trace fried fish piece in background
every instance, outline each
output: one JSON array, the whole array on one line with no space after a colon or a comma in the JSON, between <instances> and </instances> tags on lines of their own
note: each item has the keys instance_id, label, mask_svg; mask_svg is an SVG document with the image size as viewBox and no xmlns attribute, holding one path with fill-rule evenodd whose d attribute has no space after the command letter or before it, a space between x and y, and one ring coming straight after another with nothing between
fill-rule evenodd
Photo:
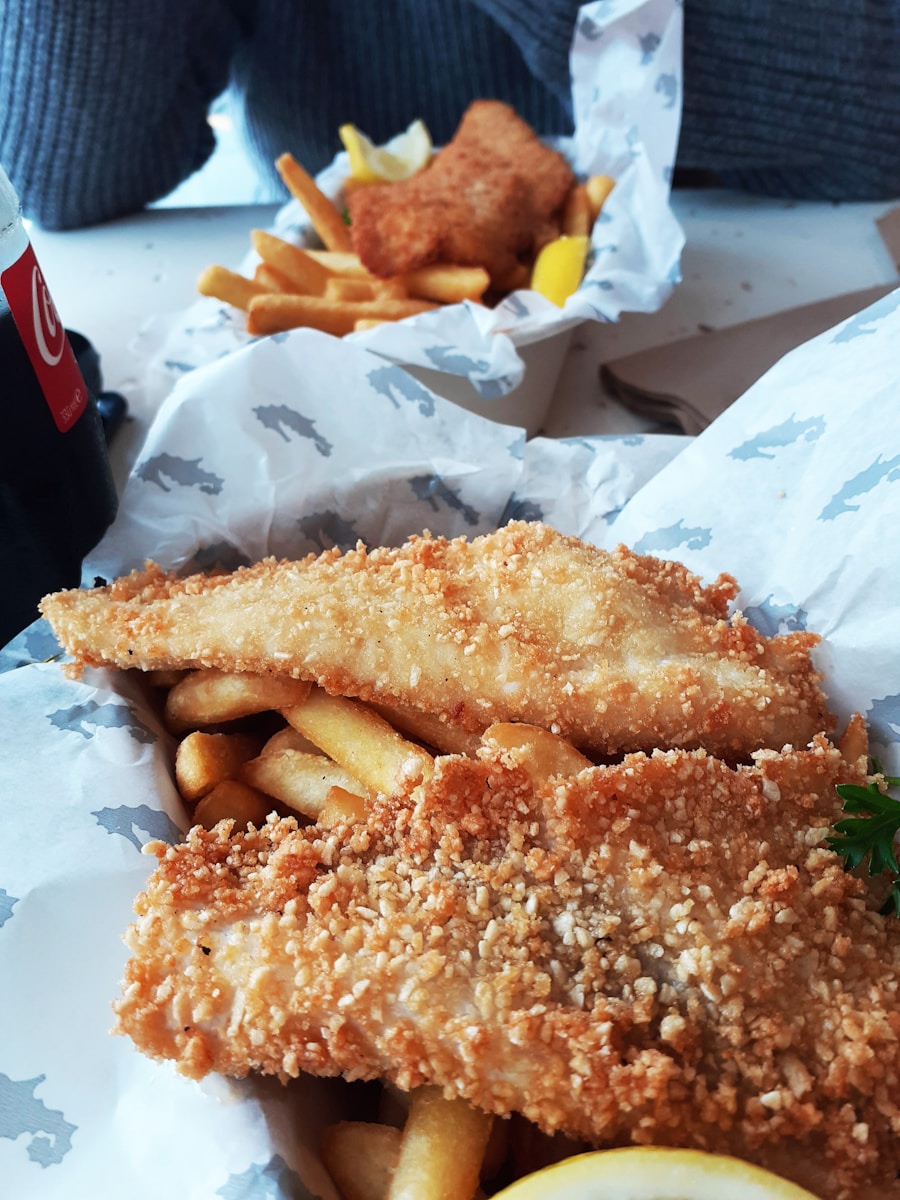
<instances>
[{"instance_id":1,"label":"fried fish piece in background","mask_svg":"<svg viewBox=\"0 0 900 1200\"><path fill-rule=\"evenodd\" d=\"M348 197L351 240L363 264L375 275L387 278L436 262L486 267L496 290L505 290L528 281L522 267L529 267L539 246L560 233L559 219L564 202L576 179L562 155L546 146L510 106L498 101L475 101L466 112L452 141L437 153L426 169L403 181L353 188Z\"/></svg>"},{"instance_id":2,"label":"fried fish piece in background","mask_svg":"<svg viewBox=\"0 0 900 1200\"><path fill-rule=\"evenodd\" d=\"M523 721L545 726L594 756L669 747L704 748L728 760L746 760L758 748L804 747L815 734L833 727L809 652L819 638L800 632L766 638L738 616L726 619L737 583L725 574L707 587L681 565L627 551L606 552L537 522L516 522L475 539L416 536L399 548L333 550L295 562L267 560L229 575L176 577L151 566L99 589L62 591L44 599L41 608L64 649L80 664L140 669L214 667L229 672L288 674L315 682L328 692L418 709L476 733L497 721Z\"/></svg>"},{"instance_id":3,"label":"fried fish piece in background","mask_svg":"<svg viewBox=\"0 0 900 1200\"><path fill-rule=\"evenodd\" d=\"M208 833L195 827L182 847L154 846L160 862L136 905L138 919L126 938L132 952L117 1010L118 1029L150 1056L174 1061L191 1078L209 1073L342 1074L351 1079L385 1078L405 1090L431 1083L494 1114L522 1113L548 1133L559 1130L594 1144L634 1142L699 1148L734 1154L777 1171L831 1200L893 1194L899 1161L900 924L867 908L863 885L825 844L838 807L835 784L864 780L866 753L849 760L820 735L806 751L758 753L754 765L733 769L702 752L668 751L562 775L532 774L528 748L487 740L480 758L438 757L433 775L417 787L376 801L365 819L326 830L271 820L263 829L230 837L228 824Z\"/></svg>"}]
</instances>

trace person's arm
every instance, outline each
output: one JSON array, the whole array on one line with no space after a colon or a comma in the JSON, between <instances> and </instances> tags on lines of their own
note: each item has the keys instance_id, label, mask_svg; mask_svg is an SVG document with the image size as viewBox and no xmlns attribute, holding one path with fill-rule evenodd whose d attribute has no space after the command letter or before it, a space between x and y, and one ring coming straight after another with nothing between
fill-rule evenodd
<instances>
[{"instance_id":1,"label":"person's arm","mask_svg":"<svg viewBox=\"0 0 900 1200\"><path fill-rule=\"evenodd\" d=\"M727 186L775 195L824 200L870 200L900 197L900 0L684 0L684 88L677 166L713 173ZM568 105L568 51L579 5L568 0L471 0L511 35L531 72Z\"/></svg>"},{"instance_id":2,"label":"person's arm","mask_svg":"<svg viewBox=\"0 0 900 1200\"><path fill-rule=\"evenodd\" d=\"M571 88L569 55L575 31L575 23L581 4L576 0L473 0L474 5L494 20L514 41L532 75L556 97L567 111L571 114Z\"/></svg>"},{"instance_id":3,"label":"person's arm","mask_svg":"<svg viewBox=\"0 0 900 1200\"><path fill-rule=\"evenodd\" d=\"M227 2L207 0L0 0L0 160L20 194L26 214L48 228L63 229L99 222L137 210L163 196L203 164L213 150L215 140L205 118L211 101L224 90L240 29Z\"/></svg>"},{"instance_id":4,"label":"person's arm","mask_svg":"<svg viewBox=\"0 0 900 1200\"><path fill-rule=\"evenodd\" d=\"M900 0L691 0L685 0L684 102L678 165L715 172L725 185L772 195L824 200L874 200L900 196Z\"/></svg>"}]
</instances>

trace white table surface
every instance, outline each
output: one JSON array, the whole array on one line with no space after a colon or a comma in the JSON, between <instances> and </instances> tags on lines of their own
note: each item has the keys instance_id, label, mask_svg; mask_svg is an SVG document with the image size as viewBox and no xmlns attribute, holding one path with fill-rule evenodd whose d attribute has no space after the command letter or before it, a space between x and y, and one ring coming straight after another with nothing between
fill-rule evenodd
<instances>
[{"instance_id":1,"label":"white table surface","mask_svg":"<svg viewBox=\"0 0 900 1200\"><path fill-rule=\"evenodd\" d=\"M706 190L674 192L672 205L687 235L682 262L683 281L660 311L652 314L625 314L616 325L585 325L576 330L555 391L544 432L553 437L652 429L602 391L598 368L605 361L694 334L700 329L717 329L814 301L897 279L897 268L880 237L874 221L897 202L836 205L773 201L724 191ZM201 269L212 261L236 267L248 252L250 229L270 225L275 205L184 209L162 208L89 229L59 233L31 229L35 249L64 323L89 337L100 352L105 386L128 397L140 391L140 363L133 351L136 335L149 319L185 309L195 300L194 284ZM122 477L138 450L143 433L143 420L135 420L117 437L113 455L117 476Z\"/></svg>"}]
</instances>

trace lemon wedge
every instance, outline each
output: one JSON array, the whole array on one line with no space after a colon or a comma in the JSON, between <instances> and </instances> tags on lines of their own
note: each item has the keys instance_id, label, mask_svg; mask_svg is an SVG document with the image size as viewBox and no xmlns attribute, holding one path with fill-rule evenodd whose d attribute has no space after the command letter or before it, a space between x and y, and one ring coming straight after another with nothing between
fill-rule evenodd
<instances>
[{"instance_id":1,"label":"lemon wedge","mask_svg":"<svg viewBox=\"0 0 900 1200\"><path fill-rule=\"evenodd\" d=\"M359 183L394 182L405 179L414 174L427 164L433 151L430 133L422 120L415 120L407 129L384 146L376 146L368 136L351 124L340 126L339 136L349 156L351 177Z\"/></svg>"},{"instance_id":2,"label":"lemon wedge","mask_svg":"<svg viewBox=\"0 0 900 1200\"><path fill-rule=\"evenodd\" d=\"M531 288L562 308L567 297L577 290L583 277L589 241L586 235L564 235L546 244L539 252L532 271Z\"/></svg>"},{"instance_id":3,"label":"lemon wedge","mask_svg":"<svg viewBox=\"0 0 900 1200\"><path fill-rule=\"evenodd\" d=\"M493 1200L727 1200L818 1200L811 1193L761 1168L734 1158L693 1150L640 1147L584 1153L562 1161L523 1178L496 1195Z\"/></svg>"}]
</instances>

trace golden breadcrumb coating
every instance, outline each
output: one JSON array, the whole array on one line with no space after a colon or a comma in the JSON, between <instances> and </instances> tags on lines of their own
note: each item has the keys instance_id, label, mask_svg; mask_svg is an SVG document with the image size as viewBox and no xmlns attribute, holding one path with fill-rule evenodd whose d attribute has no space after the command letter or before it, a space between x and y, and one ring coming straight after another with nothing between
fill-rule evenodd
<instances>
[{"instance_id":1,"label":"golden breadcrumb coating","mask_svg":"<svg viewBox=\"0 0 900 1200\"><path fill-rule=\"evenodd\" d=\"M212 667L241 672L282 673L313 680L329 692L418 708L475 733L501 721L524 721L548 727L594 757L670 747L703 748L727 760L748 760L754 749L806 745L814 734L832 727L809 651L819 638L804 632L766 638L739 616L726 617L737 585L725 574L706 587L680 564L636 554L622 547L610 553L536 523L517 522L473 540L415 536L399 548L333 550L295 562L267 560L229 575L196 575L182 580L151 565L108 586L48 595L40 606L63 647L81 664L144 668Z\"/></svg>"},{"instance_id":2,"label":"golden breadcrumb coating","mask_svg":"<svg viewBox=\"0 0 900 1200\"><path fill-rule=\"evenodd\" d=\"M821 735L804 751L757 753L754 764L733 769L702 751L640 754L533 786L521 754L484 750L480 758L438 757L434 777L408 794L379 798L367 822L326 830L272 818L264 829L230 836L228 823L210 832L195 827L181 847L154 846L158 859L127 940L133 954L116 1008L119 1028L150 1056L173 1060L186 1075L307 1072L391 1080L404 1089L431 1082L495 1114L523 1113L546 1131L562 1130L595 1144L673 1144L735 1154L778 1171L829 1200L896 1194L900 1149L900 1074L898 1070L900 925L868 907L863 885L824 843L839 807L834 784L864 779L865 755L850 763Z\"/></svg>"},{"instance_id":3,"label":"golden breadcrumb coating","mask_svg":"<svg viewBox=\"0 0 900 1200\"><path fill-rule=\"evenodd\" d=\"M354 188L348 195L351 241L363 264L376 276L391 277L435 262L485 267L497 291L528 284L531 263L541 243L561 234L560 212L576 177L562 155L541 142L532 129L507 105L498 101L474 101L467 110L452 141L436 154L427 168L404 181Z\"/></svg>"}]
</instances>

